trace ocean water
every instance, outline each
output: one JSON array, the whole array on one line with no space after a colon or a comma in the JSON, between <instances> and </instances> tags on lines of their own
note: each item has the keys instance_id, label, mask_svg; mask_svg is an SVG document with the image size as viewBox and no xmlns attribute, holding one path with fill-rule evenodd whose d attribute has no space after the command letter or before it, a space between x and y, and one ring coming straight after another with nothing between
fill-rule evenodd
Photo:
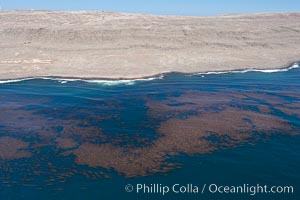
<instances>
[{"instance_id":1,"label":"ocean water","mask_svg":"<svg viewBox=\"0 0 300 200\"><path fill-rule=\"evenodd\" d=\"M36 78L32 79L3 81L0 85L0 200L23 200L41 199L45 200L120 199L300 199L300 69L294 66L288 70L274 71L247 71L216 74L212 73L188 75L174 73L149 79L114 81L104 80L92 81ZM250 186L265 186L293 186L293 193L253 192ZM245 186L249 192L231 193L209 191L209 185L213 189L214 184L220 186ZM171 191L174 184L184 185L183 192L169 191L163 195L160 189L168 187ZM198 188L198 192L184 191L187 187ZM137 190L138 184L145 185L149 188ZM154 186L160 190L155 192ZM134 190L129 192L124 189Z\"/></svg>"}]
</instances>

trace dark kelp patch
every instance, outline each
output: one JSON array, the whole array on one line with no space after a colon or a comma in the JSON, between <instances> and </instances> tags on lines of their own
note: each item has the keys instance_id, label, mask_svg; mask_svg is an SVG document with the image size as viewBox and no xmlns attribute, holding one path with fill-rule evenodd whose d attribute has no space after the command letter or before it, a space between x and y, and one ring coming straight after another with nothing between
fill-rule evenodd
<instances>
[{"instance_id":1,"label":"dark kelp patch","mask_svg":"<svg viewBox=\"0 0 300 200\"><path fill-rule=\"evenodd\" d=\"M26 149L29 145L30 144L21 140L10 137L6 137L6 136L4 137L0 137L0 159L5 160L10 160L24 158L28 158L32 156L32 154L28 151Z\"/></svg>"}]
</instances>

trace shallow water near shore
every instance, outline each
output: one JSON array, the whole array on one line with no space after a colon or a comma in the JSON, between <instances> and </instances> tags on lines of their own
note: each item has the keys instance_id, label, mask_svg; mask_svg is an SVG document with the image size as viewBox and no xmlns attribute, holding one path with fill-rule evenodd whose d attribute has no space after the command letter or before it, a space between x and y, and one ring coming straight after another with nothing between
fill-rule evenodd
<instances>
[{"instance_id":1,"label":"shallow water near shore","mask_svg":"<svg viewBox=\"0 0 300 200\"><path fill-rule=\"evenodd\" d=\"M186 75L174 73L149 81L101 82L95 82L35 79L0 84L0 199L136 199L234 199L253 199L250 194L213 194L208 191L201 194L202 184L233 185L265 185L294 186L294 194L255 194L255 199L298 199L300 186L300 115L300 68L274 73L248 72L240 73ZM177 183L181 185L193 184L200 187L198 194L191 193L177 194L137 194L133 192L127 193L123 188L128 184L160 184L170 186Z\"/></svg>"}]
</instances>

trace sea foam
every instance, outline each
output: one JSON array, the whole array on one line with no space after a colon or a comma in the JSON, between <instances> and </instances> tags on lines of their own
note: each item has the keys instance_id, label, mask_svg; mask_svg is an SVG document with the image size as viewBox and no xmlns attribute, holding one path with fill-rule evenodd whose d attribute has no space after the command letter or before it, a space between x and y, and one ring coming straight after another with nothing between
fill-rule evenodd
<instances>
[{"instance_id":1,"label":"sea foam","mask_svg":"<svg viewBox=\"0 0 300 200\"><path fill-rule=\"evenodd\" d=\"M89 83L93 83L105 86L125 85L133 85L137 82L148 81L150 81L158 79L163 79L164 76L162 75L158 76L146 78L132 79L113 80L109 80L99 79L100 80L94 79L88 79L66 78L46 77L35 77L18 79L2 80L0 80L0 84L11 83L26 81L36 79L51 80L56 81L62 84L64 84L68 82L80 81Z\"/></svg>"},{"instance_id":2,"label":"sea foam","mask_svg":"<svg viewBox=\"0 0 300 200\"><path fill-rule=\"evenodd\" d=\"M0 80L0 84L12 83L26 81L36 79L52 80L64 84L69 82L80 81L84 82L93 83L105 86L127 85L133 85L137 82L150 81L158 79L162 79L165 77L162 75L158 76L157 76L146 78L130 79L114 80L98 79L100 80L94 79L90 79L68 78L46 77L35 77L16 79L4 80ZM202 75L200 76L215 74L239 73L256 72L269 73L284 72L288 71L292 69L299 68L299 63L296 63L291 66L287 68L279 69L253 69L237 70L229 71L209 72L190 74L186 76Z\"/></svg>"},{"instance_id":3,"label":"sea foam","mask_svg":"<svg viewBox=\"0 0 300 200\"><path fill-rule=\"evenodd\" d=\"M235 73L239 73L256 72L269 73L284 72L288 71L292 69L299 68L299 64L298 63L294 63L293 65L287 68L279 69L253 69L237 70L227 71L223 71L213 72L215 71L209 72L204 72L192 74L192 76L195 75L202 75L219 74Z\"/></svg>"}]
</instances>

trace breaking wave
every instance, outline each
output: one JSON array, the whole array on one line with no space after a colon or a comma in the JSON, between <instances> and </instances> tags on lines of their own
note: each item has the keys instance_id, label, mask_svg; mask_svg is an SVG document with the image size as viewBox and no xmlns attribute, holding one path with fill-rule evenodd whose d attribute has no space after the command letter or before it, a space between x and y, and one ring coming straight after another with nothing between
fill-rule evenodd
<instances>
[{"instance_id":1,"label":"breaking wave","mask_svg":"<svg viewBox=\"0 0 300 200\"><path fill-rule=\"evenodd\" d=\"M56 81L62 84L64 84L68 82L80 81L89 83L93 83L105 86L127 85L133 85L137 82L148 81L150 81L158 79L163 79L165 75L160 75L158 76L151 77L147 78L129 79L114 80L104 79L88 79L72 78L68 78L46 77L34 77L17 79L5 80L0 80L0 84L12 83L25 81L37 79L51 80ZM217 74L238 73L256 72L269 73L284 72L288 71L292 69L299 68L299 63L296 63L291 66L287 68L279 69L261 69L263 70L257 69L233 70L234 71L223 71L213 72L215 71L209 72L204 72L186 75L186 76L203 75Z\"/></svg>"},{"instance_id":2,"label":"breaking wave","mask_svg":"<svg viewBox=\"0 0 300 200\"><path fill-rule=\"evenodd\" d=\"M67 78L45 77L38 77L24 78L18 79L4 80L0 80L0 84L11 83L19 82L37 79L50 80L56 81L62 84L64 84L68 82L80 81L82 82L93 83L102 85L107 86L113 86L122 84L125 85L133 85L137 82L148 81L150 81L158 79L163 79L163 75L159 75L161 76L150 77L148 78L130 79L114 80L98 79L100 80L95 79L91 79Z\"/></svg>"},{"instance_id":3,"label":"breaking wave","mask_svg":"<svg viewBox=\"0 0 300 200\"><path fill-rule=\"evenodd\" d=\"M291 66L287 68L277 69L251 69L239 70L227 71L223 71L213 72L215 71L209 72L204 72L192 74L193 75L202 75L219 74L236 73L241 73L254 72L271 73L284 72L288 71L292 69L299 68L299 63L296 63Z\"/></svg>"}]
</instances>

